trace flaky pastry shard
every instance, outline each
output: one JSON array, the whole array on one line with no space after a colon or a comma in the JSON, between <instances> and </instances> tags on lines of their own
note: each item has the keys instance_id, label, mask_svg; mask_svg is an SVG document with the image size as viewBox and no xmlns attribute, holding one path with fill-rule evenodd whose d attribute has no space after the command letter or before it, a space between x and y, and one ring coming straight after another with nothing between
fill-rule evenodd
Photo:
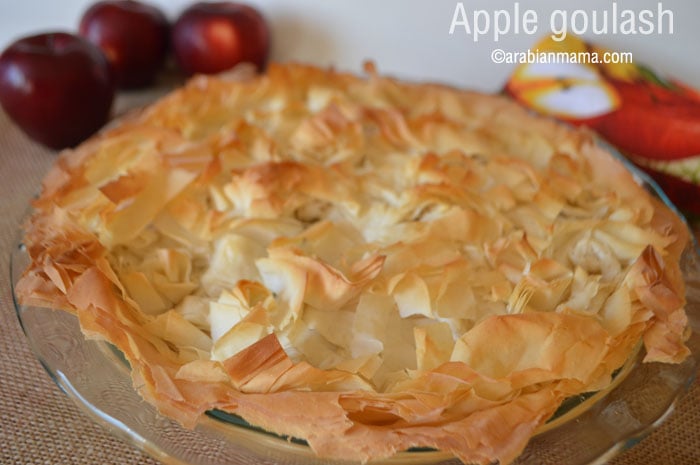
<instances>
[{"instance_id":1,"label":"flaky pastry shard","mask_svg":"<svg viewBox=\"0 0 700 465\"><path fill-rule=\"evenodd\" d=\"M223 409L271 432L305 439L319 456L364 461L386 457L413 447L430 447L452 453L466 463L511 463L567 396L604 388L641 339L649 362L680 362L686 357L684 291L679 262L689 234L680 219L637 184L630 173L588 134L533 116L504 98L429 84L411 84L379 76L372 69L366 77L294 64L271 66L267 74L243 80L202 76L74 149L62 153L46 177L23 239L32 261L16 288L22 304L59 308L76 314L86 336L106 339L122 351L131 365L135 387L163 413L190 427L209 409Z\"/></svg>"}]
</instances>

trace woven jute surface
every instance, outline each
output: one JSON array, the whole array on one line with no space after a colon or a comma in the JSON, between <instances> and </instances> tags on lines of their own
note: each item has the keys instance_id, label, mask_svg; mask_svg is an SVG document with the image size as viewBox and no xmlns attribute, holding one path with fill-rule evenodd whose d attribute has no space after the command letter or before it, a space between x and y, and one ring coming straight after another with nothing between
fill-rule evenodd
<instances>
[{"instance_id":1,"label":"woven jute surface","mask_svg":"<svg viewBox=\"0 0 700 465\"><path fill-rule=\"evenodd\" d=\"M157 462L132 446L115 438L88 419L62 392L53 382L33 355L16 317L11 294L9 271L9 256L12 248L16 246L20 221L27 211L30 198L38 192L41 180L55 159L55 154L28 140L0 111L0 270L0 465L52 464L157 464ZM695 382L667 421L635 446L609 462L615 465L689 465L700 464L700 383ZM137 94L121 95L116 102L116 114L155 99L163 90Z\"/></svg>"}]
</instances>

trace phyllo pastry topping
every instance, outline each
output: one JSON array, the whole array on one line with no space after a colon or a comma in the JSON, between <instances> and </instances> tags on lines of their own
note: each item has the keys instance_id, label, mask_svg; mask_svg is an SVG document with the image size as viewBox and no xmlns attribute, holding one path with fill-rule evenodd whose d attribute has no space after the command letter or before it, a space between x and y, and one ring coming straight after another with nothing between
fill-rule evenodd
<instances>
[{"instance_id":1,"label":"phyllo pastry topping","mask_svg":"<svg viewBox=\"0 0 700 465\"><path fill-rule=\"evenodd\" d=\"M22 302L75 312L86 336L107 339L126 355L139 393L163 412L191 428L206 410L223 409L269 431L305 439L316 453L324 457L365 460L389 456L412 447L429 447L451 452L466 463L509 463L567 397L607 387L613 374L643 341L647 361L677 363L686 358L684 289L678 261L689 237L680 219L638 185L632 175L587 133L534 117L507 99L428 84L412 84L378 76L371 68L366 78L300 65L272 65L267 74L255 78L197 77L179 90L60 157L45 181L24 237L32 260L17 289Z\"/></svg>"}]
</instances>

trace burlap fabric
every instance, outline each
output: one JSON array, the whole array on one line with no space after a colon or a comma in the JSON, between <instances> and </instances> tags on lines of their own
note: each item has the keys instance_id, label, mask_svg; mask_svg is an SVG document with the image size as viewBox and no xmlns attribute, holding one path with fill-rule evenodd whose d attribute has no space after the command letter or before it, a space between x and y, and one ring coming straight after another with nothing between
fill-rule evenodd
<instances>
[{"instance_id":1,"label":"burlap fabric","mask_svg":"<svg viewBox=\"0 0 700 465\"><path fill-rule=\"evenodd\" d=\"M10 288L8 267L9 255L18 238L18 225L27 208L31 196L37 192L42 178L54 160L55 154L28 140L0 111L0 269L0 465L125 464L154 464L158 463L132 446L114 438L89 420L55 385L32 354L15 315ZM610 462L615 465L689 465L700 464L700 383L695 382L674 413L663 425L634 447ZM161 94L161 90L119 96L116 106L117 113L152 100Z\"/></svg>"}]
</instances>

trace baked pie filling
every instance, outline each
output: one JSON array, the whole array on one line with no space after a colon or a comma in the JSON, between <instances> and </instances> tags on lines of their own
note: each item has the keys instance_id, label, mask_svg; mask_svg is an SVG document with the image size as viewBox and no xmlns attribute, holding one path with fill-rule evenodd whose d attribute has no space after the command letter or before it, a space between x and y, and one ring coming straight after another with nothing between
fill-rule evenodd
<instances>
[{"instance_id":1,"label":"baked pie filling","mask_svg":"<svg viewBox=\"0 0 700 465\"><path fill-rule=\"evenodd\" d=\"M32 262L17 287L21 302L75 312L86 336L106 339L122 351L131 364L135 388L162 412L191 428L206 410L221 408L269 431L305 439L319 456L366 461L418 446L449 451L466 463L510 463L566 397L604 388L641 339L648 361L677 363L686 358L684 292L678 260L689 238L681 220L641 188L629 173L588 134L533 116L506 99L436 85L407 83L379 76L370 68L366 78L302 65L272 65L266 75L252 78L200 77L72 151L63 152L45 181L24 237Z\"/></svg>"}]
</instances>

